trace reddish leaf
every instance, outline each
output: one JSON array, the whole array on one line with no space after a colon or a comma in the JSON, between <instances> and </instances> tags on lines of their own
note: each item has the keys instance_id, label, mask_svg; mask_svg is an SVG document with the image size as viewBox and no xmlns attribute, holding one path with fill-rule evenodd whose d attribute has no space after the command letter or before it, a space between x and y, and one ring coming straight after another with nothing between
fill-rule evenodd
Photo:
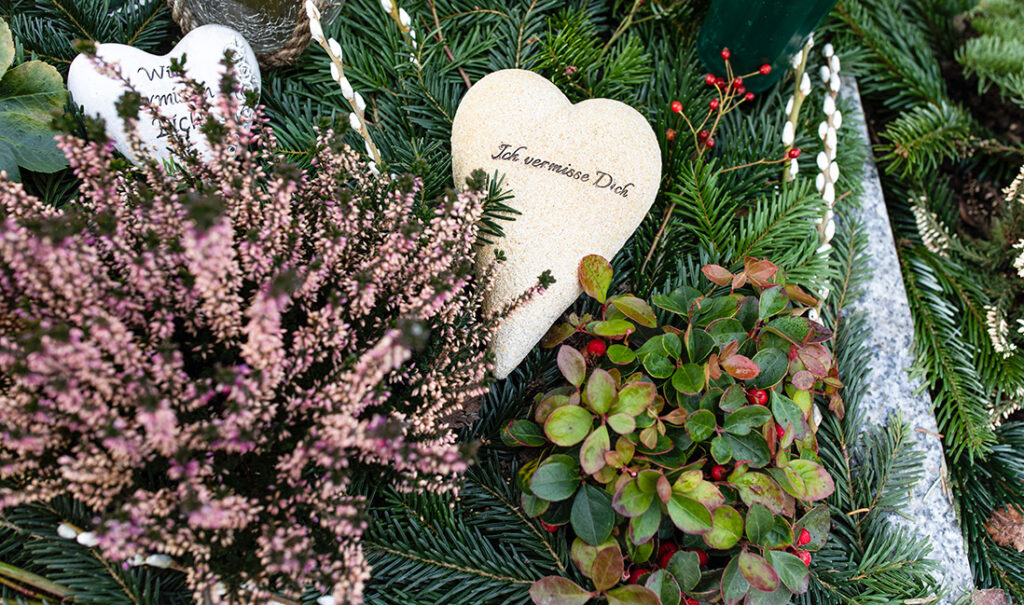
<instances>
[{"instance_id":1,"label":"reddish leaf","mask_svg":"<svg viewBox=\"0 0 1024 605\"><path fill-rule=\"evenodd\" d=\"M809 390L813 387L815 380L814 376L808 370L800 370L793 375L791 380L794 388L805 391Z\"/></svg>"},{"instance_id":2,"label":"reddish leaf","mask_svg":"<svg viewBox=\"0 0 1024 605\"><path fill-rule=\"evenodd\" d=\"M810 373L819 378L824 378L828 376L832 363L831 355L825 347L819 344L813 343L800 348L797 352L797 357Z\"/></svg>"},{"instance_id":3,"label":"reddish leaf","mask_svg":"<svg viewBox=\"0 0 1024 605\"><path fill-rule=\"evenodd\" d=\"M738 565L743 578L754 588L766 592L772 592L779 588L780 581L779 577L773 566L762 557L745 550L739 555Z\"/></svg>"},{"instance_id":4,"label":"reddish leaf","mask_svg":"<svg viewBox=\"0 0 1024 605\"><path fill-rule=\"evenodd\" d=\"M585 292L600 303L605 303L608 289L611 283L613 272L611 264L605 259L598 255L588 255L580 262L579 271L579 280Z\"/></svg>"},{"instance_id":5,"label":"reddish leaf","mask_svg":"<svg viewBox=\"0 0 1024 605\"><path fill-rule=\"evenodd\" d=\"M765 260L759 260L752 257L748 257L744 259L745 272L750 280L755 286L764 287L772 284L772 280L778 271L778 267L769 261Z\"/></svg>"},{"instance_id":6,"label":"reddish leaf","mask_svg":"<svg viewBox=\"0 0 1024 605\"><path fill-rule=\"evenodd\" d=\"M590 571L590 576L594 583L596 589L600 591L606 590L614 586L621 580L623 571L623 558L617 547L608 547L601 550L596 555Z\"/></svg>"},{"instance_id":7,"label":"reddish leaf","mask_svg":"<svg viewBox=\"0 0 1024 605\"><path fill-rule=\"evenodd\" d=\"M611 304L629 318L641 325L652 328L657 326L657 320L654 311L646 302L639 298L631 295L624 295L615 297L610 300Z\"/></svg>"},{"instance_id":8,"label":"reddish leaf","mask_svg":"<svg viewBox=\"0 0 1024 605\"><path fill-rule=\"evenodd\" d=\"M741 288L746 284L747 280L747 276L745 272L741 272L734 275L732 281L732 289L735 290Z\"/></svg>"},{"instance_id":9,"label":"reddish leaf","mask_svg":"<svg viewBox=\"0 0 1024 605\"><path fill-rule=\"evenodd\" d=\"M819 302L816 298L807 293L797 285L786 285L785 288L787 294L790 299L811 307L815 307Z\"/></svg>"},{"instance_id":10,"label":"reddish leaf","mask_svg":"<svg viewBox=\"0 0 1024 605\"><path fill-rule=\"evenodd\" d=\"M610 591L606 594L609 605L661 605L661 601L655 593L649 589L645 587L637 585L626 585Z\"/></svg>"},{"instance_id":11,"label":"reddish leaf","mask_svg":"<svg viewBox=\"0 0 1024 605\"><path fill-rule=\"evenodd\" d=\"M580 352L571 346L565 345L560 347L557 357L557 364L564 377L572 384L578 387L582 384L585 377L586 369L586 361Z\"/></svg>"},{"instance_id":12,"label":"reddish leaf","mask_svg":"<svg viewBox=\"0 0 1024 605\"><path fill-rule=\"evenodd\" d=\"M539 580L532 585L529 591L531 597L535 605L582 605L588 602L593 595L570 580L557 576L549 576Z\"/></svg>"},{"instance_id":13,"label":"reddish leaf","mask_svg":"<svg viewBox=\"0 0 1024 605\"><path fill-rule=\"evenodd\" d=\"M725 371L738 380L750 380L756 377L760 373L760 368L751 360L745 356L736 354L720 361L720 365Z\"/></svg>"},{"instance_id":14,"label":"reddish leaf","mask_svg":"<svg viewBox=\"0 0 1024 605\"><path fill-rule=\"evenodd\" d=\"M712 282L720 286L725 286L730 284L733 280L733 274L723 267L715 264L709 264L704 266L701 270L706 277Z\"/></svg>"}]
</instances>

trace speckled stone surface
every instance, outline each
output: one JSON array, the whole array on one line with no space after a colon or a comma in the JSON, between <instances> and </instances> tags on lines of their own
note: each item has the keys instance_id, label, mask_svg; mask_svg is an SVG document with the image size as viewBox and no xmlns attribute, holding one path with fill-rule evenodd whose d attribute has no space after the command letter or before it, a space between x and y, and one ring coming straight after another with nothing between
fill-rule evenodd
<instances>
[{"instance_id":1,"label":"speckled stone surface","mask_svg":"<svg viewBox=\"0 0 1024 605\"><path fill-rule=\"evenodd\" d=\"M872 356L864 401L868 425L881 425L899 411L912 429L911 435L925 455L923 479L915 486L909 505L901 515L893 515L893 521L929 538L933 549L930 557L939 563L940 569L936 574L951 594L937 603L953 603L962 593L972 590L973 586L961 530L949 497L944 488L945 464L930 395L921 390L920 380L910 380L907 370L913 363L911 348L914 334L912 319L901 275L891 228L876 167L871 160L864 166L865 193L862 202L861 217L866 225L869 238L869 262L873 276L866 286L866 296L854 305L869 314L873 331L868 342ZM854 101L862 122L860 98L855 82L845 78L841 95ZM867 141L867 128L861 125L861 136Z\"/></svg>"},{"instance_id":2,"label":"speckled stone surface","mask_svg":"<svg viewBox=\"0 0 1024 605\"><path fill-rule=\"evenodd\" d=\"M495 374L500 378L507 377L569 305L582 293L577 276L579 261L590 253L611 259L640 224L656 196L661 176L661 152L656 136L645 118L632 107L610 99L590 99L573 105L552 82L535 73L522 70L502 70L483 77L466 93L457 111L452 128L452 162L455 183L460 184L476 169L505 175L504 185L515 195L509 204L522 213L513 221L502 224L506 236L478 252L478 269L486 267L494 258L495 247L504 252L508 260L500 265L484 307L489 312L501 309L537 283L539 275L549 269L557 282L542 294L520 308L503 322L491 343L496 357Z\"/></svg>"}]
</instances>

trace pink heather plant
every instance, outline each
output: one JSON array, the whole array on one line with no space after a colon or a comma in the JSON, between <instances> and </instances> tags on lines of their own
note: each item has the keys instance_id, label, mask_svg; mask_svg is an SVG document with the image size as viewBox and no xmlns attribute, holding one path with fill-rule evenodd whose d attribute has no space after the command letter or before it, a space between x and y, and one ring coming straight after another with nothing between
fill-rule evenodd
<instances>
[{"instance_id":1,"label":"pink heather plant","mask_svg":"<svg viewBox=\"0 0 1024 605\"><path fill-rule=\"evenodd\" d=\"M339 603L360 603L368 569L360 545L366 503L349 488L352 475L368 472L375 482L389 476L405 489L450 490L467 461L446 419L465 402L483 394L488 365L484 352L494 319L479 315L483 281L473 276L473 261L484 194L474 191L448 195L433 212L424 212L419 180L375 177L357 155L324 131L310 171L278 163L272 134L258 111L253 125L209 121L204 129L213 144L210 156L202 162L175 136L180 172L171 173L153 160L129 171L108 144L66 136L59 142L82 186L76 202L62 209L49 208L13 182L0 182L0 509L69 495L92 507L100 552L117 561L152 553L168 554L184 567L196 597L214 602L266 600L270 589L294 592L310 585L330 588ZM218 97L220 115L233 116L240 107L235 97ZM128 124L134 124L138 101L128 95L121 105ZM208 115L209 105L196 93L191 100L200 115Z\"/></svg>"}]
</instances>

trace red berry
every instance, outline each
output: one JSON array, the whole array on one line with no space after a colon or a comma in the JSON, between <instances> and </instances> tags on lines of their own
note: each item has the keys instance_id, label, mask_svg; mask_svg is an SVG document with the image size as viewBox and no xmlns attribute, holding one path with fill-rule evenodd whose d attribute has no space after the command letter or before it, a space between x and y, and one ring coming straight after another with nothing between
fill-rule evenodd
<instances>
[{"instance_id":1,"label":"red berry","mask_svg":"<svg viewBox=\"0 0 1024 605\"><path fill-rule=\"evenodd\" d=\"M674 553L667 553L658 557L658 564L660 568L667 568L668 565Z\"/></svg>"},{"instance_id":2,"label":"red berry","mask_svg":"<svg viewBox=\"0 0 1024 605\"><path fill-rule=\"evenodd\" d=\"M705 551L699 550L695 550L697 551L692 551L697 553L699 561L699 566L703 567L707 565L709 561L709 557Z\"/></svg>"},{"instance_id":3,"label":"red berry","mask_svg":"<svg viewBox=\"0 0 1024 605\"><path fill-rule=\"evenodd\" d=\"M811 562L812 558L811 553L805 550L796 550L795 553L805 565L809 566Z\"/></svg>"},{"instance_id":4,"label":"red berry","mask_svg":"<svg viewBox=\"0 0 1024 605\"><path fill-rule=\"evenodd\" d=\"M754 100L755 96L753 92L747 92L744 96L744 100L749 102Z\"/></svg>"},{"instance_id":5,"label":"red berry","mask_svg":"<svg viewBox=\"0 0 1024 605\"><path fill-rule=\"evenodd\" d=\"M720 103L719 99L713 99L709 102L709 106L711 110L717 110L719 107Z\"/></svg>"},{"instance_id":6,"label":"red berry","mask_svg":"<svg viewBox=\"0 0 1024 605\"><path fill-rule=\"evenodd\" d=\"M802 529L796 541L796 546L803 546L807 544L811 541L811 535L807 529Z\"/></svg>"},{"instance_id":7,"label":"red berry","mask_svg":"<svg viewBox=\"0 0 1024 605\"><path fill-rule=\"evenodd\" d=\"M707 130L703 130L699 132L698 137L701 142L708 140L710 137L710 132Z\"/></svg>"},{"instance_id":8,"label":"red berry","mask_svg":"<svg viewBox=\"0 0 1024 605\"><path fill-rule=\"evenodd\" d=\"M776 432L777 438L781 440L785 435L786 431L785 430L781 425L777 424L776 425Z\"/></svg>"},{"instance_id":9,"label":"red berry","mask_svg":"<svg viewBox=\"0 0 1024 605\"><path fill-rule=\"evenodd\" d=\"M607 346L603 340L597 339L592 339L587 345L587 351L591 354L596 356L600 356L604 354L607 350Z\"/></svg>"},{"instance_id":10,"label":"red berry","mask_svg":"<svg viewBox=\"0 0 1024 605\"><path fill-rule=\"evenodd\" d=\"M708 139L705 144L708 146L706 147L712 148L715 146L715 142L714 139Z\"/></svg>"},{"instance_id":11,"label":"red berry","mask_svg":"<svg viewBox=\"0 0 1024 605\"><path fill-rule=\"evenodd\" d=\"M666 140L669 141L674 141L676 138L677 132L673 129L670 128L666 130Z\"/></svg>"},{"instance_id":12,"label":"red berry","mask_svg":"<svg viewBox=\"0 0 1024 605\"><path fill-rule=\"evenodd\" d=\"M731 58L731 53L729 49L727 48L723 48L721 52L721 56L723 60L727 61Z\"/></svg>"},{"instance_id":13,"label":"red berry","mask_svg":"<svg viewBox=\"0 0 1024 605\"><path fill-rule=\"evenodd\" d=\"M725 467L721 465L714 465L711 470L711 474L712 478L716 481L723 481L727 474L727 471Z\"/></svg>"},{"instance_id":14,"label":"red berry","mask_svg":"<svg viewBox=\"0 0 1024 605\"><path fill-rule=\"evenodd\" d=\"M632 569L630 574L629 583L632 584L638 584L643 576L651 573L650 569L639 567Z\"/></svg>"},{"instance_id":15,"label":"red berry","mask_svg":"<svg viewBox=\"0 0 1024 605\"><path fill-rule=\"evenodd\" d=\"M678 550L678 546L671 542L662 542L659 546L658 553L659 557L663 557L665 554L674 555Z\"/></svg>"},{"instance_id":16,"label":"red berry","mask_svg":"<svg viewBox=\"0 0 1024 605\"><path fill-rule=\"evenodd\" d=\"M688 597L685 600L685 605L699 605L699 602L695 599Z\"/></svg>"},{"instance_id":17,"label":"red berry","mask_svg":"<svg viewBox=\"0 0 1024 605\"><path fill-rule=\"evenodd\" d=\"M741 95L745 95L746 91L745 87L741 85L742 86L735 87L734 91L735 90L736 94Z\"/></svg>"},{"instance_id":18,"label":"red berry","mask_svg":"<svg viewBox=\"0 0 1024 605\"><path fill-rule=\"evenodd\" d=\"M795 148L790 149L787 154L788 158L793 159L794 159L798 158L801 154L801 150L799 148L793 147Z\"/></svg>"},{"instance_id":19,"label":"red berry","mask_svg":"<svg viewBox=\"0 0 1024 605\"><path fill-rule=\"evenodd\" d=\"M717 79L714 75L709 73L705 77L705 81L707 85L715 85L717 81Z\"/></svg>"},{"instance_id":20,"label":"red berry","mask_svg":"<svg viewBox=\"0 0 1024 605\"><path fill-rule=\"evenodd\" d=\"M540 521L541 524L543 528L544 529L549 532L553 533L558 531L559 527L558 526L549 524L543 521Z\"/></svg>"},{"instance_id":21,"label":"red berry","mask_svg":"<svg viewBox=\"0 0 1024 605\"><path fill-rule=\"evenodd\" d=\"M759 69L759 72L763 75L769 75L772 69L770 64L763 64Z\"/></svg>"},{"instance_id":22,"label":"red berry","mask_svg":"<svg viewBox=\"0 0 1024 605\"><path fill-rule=\"evenodd\" d=\"M759 405L766 405L769 396L765 390L755 388L749 390L747 396L748 401L752 404Z\"/></svg>"},{"instance_id":23,"label":"red berry","mask_svg":"<svg viewBox=\"0 0 1024 605\"><path fill-rule=\"evenodd\" d=\"M671 110L675 113L681 113L682 109L682 104L678 101L674 101L671 105Z\"/></svg>"},{"instance_id":24,"label":"red berry","mask_svg":"<svg viewBox=\"0 0 1024 605\"><path fill-rule=\"evenodd\" d=\"M720 78L716 78L715 84L720 88L725 86L726 82L725 82L724 78L718 77Z\"/></svg>"},{"instance_id":25,"label":"red berry","mask_svg":"<svg viewBox=\"0 0 1024 605\"><path fill-rule=\"evenodd\" d=\"M735 77L733 81L732 85L737 88L742 87L743 85L743 81L741 77Z\"/></svg>"}]
</instances>

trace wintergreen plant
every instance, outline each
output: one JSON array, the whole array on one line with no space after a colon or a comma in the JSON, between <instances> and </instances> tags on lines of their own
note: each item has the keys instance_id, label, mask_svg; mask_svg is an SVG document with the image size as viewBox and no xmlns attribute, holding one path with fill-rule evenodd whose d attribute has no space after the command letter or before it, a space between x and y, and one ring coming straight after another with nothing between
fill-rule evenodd
<instances>
[{"instance_id":1,"label":"wintergreen plant","mask_svg":"<svg viewBox=\"0 0 1024 605\"><path fill-rule=\"evenodd\" d=\"M609 602L677 605L681 599L734 603L745 597L785 600L807 589L810 551L823 547L829 531L829 507L820 502L834 492L833 480L818 459L816 395L841 417L843 407L836 367L825 343L833 334L805 316L816 300L786 280L769 261L747 258L744 270L736 274L714 264L702 269L713 285L707 293L688 286L651 298L663 318L647 302L630 294L607 295L614 273L606 259L590 255L581 262L579 276L585 292L601 305L600 317L576 316L549 332L544 345L559 346L558 367L567 383L537 397L529 418L512 420L502 433L507 444L541 449L539 455L520 469L521 504L528 515L540 518L551 531L565 525L573 533L572 559L594 586L589 590L564 577L543 577L530 590L537 604L583 603L602 594ZM564 341L589 339L582 352ZM628 564L630 583L618 587Z\"/></svg>"}]
</instances>

